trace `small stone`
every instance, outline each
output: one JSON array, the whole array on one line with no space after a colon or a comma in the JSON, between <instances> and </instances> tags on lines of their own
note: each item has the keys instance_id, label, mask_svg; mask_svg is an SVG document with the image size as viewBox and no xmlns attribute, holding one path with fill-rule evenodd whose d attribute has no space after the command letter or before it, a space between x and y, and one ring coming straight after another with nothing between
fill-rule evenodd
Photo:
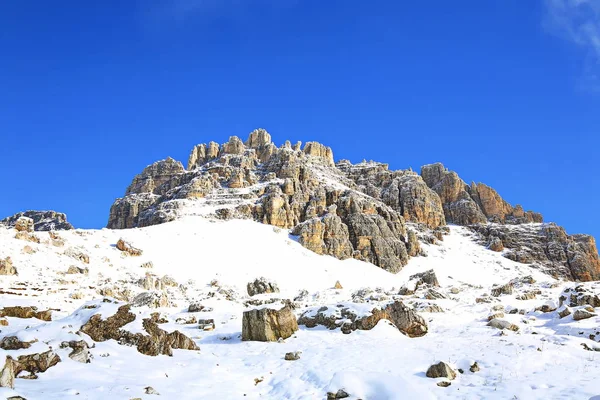
<instances>
[{"instance_id":1,"label":"small stone","mask_svg":"<svg viewBox=\"0 0 600 400\"><path fill-rule=\"evenodd\" d=\"M447 387L451 386L451 382L449 381L442 381L437 383L437 386L442 387Z\"/></svg>"},{"instance_id":2,"label":"small stone","mask_svg":"<svg viewBox=\"0 0 600 400\"><path fill-rule=\"evenodd\" d=\"M340 282L338 281L337 280L334 286L334 289L338 289L339 290L343 289L343 288Z\"/></svg>"},{"instance_id":3,"label":"small stone","mask_svg":"<svg viewBox=\"0 0 600 400\"><path fill-rule=\"evenodd\" d=\"M474 362L470 367L469 369L472 373L479 372L480 370L480 369L477 362Z\"/></svg>"},{"instance_id":4,"label":"small stone","mask_svg":"<svg viewBox=\"0 0 600 400\"><path fill-rule=\"evenodd\" d=\"M159 395L159 394L153 387L149 386L144 388L145 394L154 395Z\"/></svg>"},{"instance_id":5,"label":"small stone","mask_svg":"<svg viewBox=\"0 0 600 400\"><path fill-rule=\"evenodd\" d=\"M284 359L288 361L292 361L299 360L300 358L301 352L297 351L295 352L289 352L285 354Z\"/></svg>"}]
</instances>

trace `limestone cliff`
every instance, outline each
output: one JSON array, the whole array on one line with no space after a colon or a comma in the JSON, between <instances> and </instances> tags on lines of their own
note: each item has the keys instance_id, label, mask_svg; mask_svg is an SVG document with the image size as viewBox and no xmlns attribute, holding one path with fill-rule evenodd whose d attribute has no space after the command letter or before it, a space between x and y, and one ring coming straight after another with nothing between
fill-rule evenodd
<instances>
[{"instance_id":1,"label":"limestone cliff","mask_svg":"<svg viewBox=\"0 0 600 400\"><path fill-rule=\"evenodd\" d=\"M169 158L150 165L134 178L123 198L117 199L111 208L107 227L117 229L147 226L167 222L186 214L207 214L220 219L246 218L290 230L305 247L320 254L327 254L342 259L351 257L370 262L390 272L399 272L412 256L422 254L415 232L430 243L444 238L441 229L448 223L470 226L481 235L483 245L493 240L493 250L507 249L505 256L518 261L538 264L570 279L584 280L597 279L599 272L597 251L593 238L584 235L566 236L558 242L566 256L542 256L542 251L524 252L525 244L516 245L500 233L488 233L489 227L527 224L529 230L553 230L549 225L541 225L543 219L540 214L509 204L493 188L481 183L468 185L455 172L447 170L441 163L422 166L420 174L409 170L391 171L386 163L370 162L353 164L345 159L335 163L332 149L316 142L290 144L289 140L277 148L267 130L257 129L244 141L234 135L225 143L210 142L193 146L186 168L179 162ZM535 240L541 247L556 247L547 235L539 234Z\"/></svg>"}]
</instances>

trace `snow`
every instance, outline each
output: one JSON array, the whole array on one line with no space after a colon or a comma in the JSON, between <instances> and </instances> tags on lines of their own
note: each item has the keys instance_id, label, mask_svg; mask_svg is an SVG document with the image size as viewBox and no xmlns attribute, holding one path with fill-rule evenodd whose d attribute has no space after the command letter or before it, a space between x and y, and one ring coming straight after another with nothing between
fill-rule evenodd
<instances>
[{"instance_id":1,"label":"snow","mask_svg":"<svg viewBox=\"0 0 600 400\"><path fill-rule=\"evenodd\" d=\"M150 399L143 389L151 385L163 399L324 399L328 391L346 390L353 399L534 399L543 398L586 399L600 395L598 352L582 350L582 343L598 348L588 336L599 330L600 317L575 322L571 316L560 319L555 312L543 313L534 309L551 301L556 307L562 289L575 284L559 281L525 265L514 262L477 244L467 229L453 225L441 245L422 244L429 256L413 258L399 274L393 275L373 265L352 259L342 261L305 250L288 231L246 220L219 221L193 215L166 224L130 230L81 230L58 232L67 244L60 248L44 243L49 234L37 232L43 243L37 244L14 239L14 230L0 227L0 258L10 256L20 275L0 278L0 305L36 305L39 310L56 309L53 322L8 317L9 326L0 326L0 337L16 335L22 340L39 340L29 349L8 352L0 349L0 358L54 349L63 360L34 380L17 379L15 391L0 387L0 398L18 394L28 399ZM295 335L279 343L241 342L242 312L247 309L246 283L263 276L276 283L282 292L252 297L261 300L294 298L303 289L310 293L295 314L338 303L358 314L368 314L379 302L352 303L352 294L361 288L379 289L373 297L393 296L414 274L434 269L446 299L426 300L419 295L400 297L407 303L427 303L440 305L446 313L420 313L428 322L429 332L421 338L408 338L383 320L372 330L344 334L338 329L301 327ZM178 330L195 340L201 351L174 350L174 356L149 357L111 340L94 344L91 364L80 364L68 358L69 349L58 349L61 341L84 339L92 345L91 338L74 333L93 315L111 316L122 303L103 303L96 290L105 286L129 289L134 295L145 291L135 283L147 273L171 276L185 288L167 288L176 306L166 309L132 308L139 317L125 329L142 333L141 320L157 310L170 321L159 326L166 331ZM505 294L486 304L474 301L490 291L490 287L530 274L538 283L531 287L543 292L533 300L522 301ZM505 313L505 320L520 326L519 332L505 332L486 326L491 307L498 304L527 311L525 315ZM424 377L428 366L441 360L463 370L447 389L435 385L442 380ZM175 319L192 315L199 319L215 319L214 331L203 331L195 324L175 324ZM144 251L141 257L124 256L114 246L121 237ZM91 257L89 265L63 254L70 248L79 248ZM199 300L209 311L186 313L188 304ZM64 275L70 265L89 268L89 274ZM284 361L285 352L302 351L300 360ZM235 300L230 302L218 289L233 291ZM482 370L473 374L468 367L476 360ZM146 270L139 265L150 260L155 267ZM37 251L32 254L22 251L26 244ZM344 289L332 289L337 280ZM588 284L597 293L598 285Z\"/></svg>"}]
</instances>

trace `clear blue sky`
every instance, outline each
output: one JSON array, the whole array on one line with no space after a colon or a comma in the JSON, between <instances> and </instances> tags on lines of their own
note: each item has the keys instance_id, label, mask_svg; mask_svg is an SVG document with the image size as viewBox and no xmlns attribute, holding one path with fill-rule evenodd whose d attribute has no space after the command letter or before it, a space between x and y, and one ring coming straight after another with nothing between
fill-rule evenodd
<instances>
[{"instance_id":1,"label":"clear blue sky","mask_svg":"<svg viewBox=\"0 0 600 400\"><path fill-rule=\"evenodd\" d=\"M0 134L2 194L0 198L0 216L28 209L52 209L66 213L76 227L99 228L106 224L110 205L145 166L168 155L185 162L193 144L214 140L223 143L231 134L244 138L255 127L267 128L278 145L285 140L317 140L333 147L335 159L372 159L390 163L392 168L418 167L439 160L467 181L482 181L497 189L509 202L542 212L547 219L565 225L570 233L584 232L600 237L599 186L600 70L600 9L590 0L577 6L573 0L498 0L424 1L280 0L64 1L0 0Z\"/></svg>"}]
</instances>

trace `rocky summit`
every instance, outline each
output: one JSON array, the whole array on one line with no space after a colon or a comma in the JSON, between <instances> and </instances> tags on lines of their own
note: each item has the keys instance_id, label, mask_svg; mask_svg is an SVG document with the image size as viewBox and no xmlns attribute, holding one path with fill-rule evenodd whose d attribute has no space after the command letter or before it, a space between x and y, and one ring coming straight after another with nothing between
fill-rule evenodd
<instances>
[{"instance_id":1,"label":"rocky summit","mask_svg":"<svg viewBox=\"0 0 600 400\"><path fill-rule=\"evenodd\" d=\"M508 203L492 188L482 183L465 183L457 174L438 163L423 166L419 174L411 170L389 170L388 164L373 162L354 164L347 160L335 162L332 149L316 142L275 145L265 129L255 129L244 142L234 135L224 144L213 142L194 145L186 166L171 158L153 163L135 177L122 198L116 200L111 208L107 228L123 229L161 224L188 215L207 215L221 219L248 219L290 230L303 246L319 254L326 254L341 259L352 258L372 263L392 273L398 273L408 262L409 258L422 255L417 237L432 241L443 240L443 228L450 224L466 226L478 234L481 243L497 251L504 251L506 257L544 270L548 273L574 280L588 281L600 279L600 263L594 238L586 235L567 235L564 229L553 224L544 224L542 215Z\"/></svg>"},{"instance_id":2,"label":"rocky summit","mask_svg":"<svg viewBox=\"0 0 600 400\"><path fill-rule=\"evenodd\" d=\"M494 189L482 183L468 183L439 163L422 166L421 171L391 170L386 163L335 161L333 149L316 142L275 145L266 130L256 129L244 140L233 136L226 142L194 145L186 164L168 157L145 168L111 207L107 229L73 229L63 213L27 210L0 222L0 399L144 399L157 396L161 399L408 399L473 398L481 399L594 398L598 396L600 337L600 264L595 240L589 235L569 234L557 224L543 222L541 214L507 203Z\"/></svg>"}]
</instances>

